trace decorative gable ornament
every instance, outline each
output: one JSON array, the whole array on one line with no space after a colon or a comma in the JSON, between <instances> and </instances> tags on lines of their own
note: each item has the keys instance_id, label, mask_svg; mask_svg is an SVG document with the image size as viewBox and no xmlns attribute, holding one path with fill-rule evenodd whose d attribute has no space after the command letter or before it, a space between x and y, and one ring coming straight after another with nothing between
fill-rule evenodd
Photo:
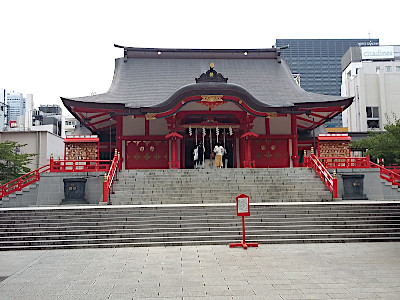
<instances>
[{"instance_id":1,"label":"decorative gable ornament","mask_svg":"<svg viewBox=\"0 0 400 300\"><path fill-rule=\"evenodd\" d=\"M210 108L211 109L215 108L215 107L226 103L226 101L223 101L222 97L224 96L222 95L203 95L201 96L202 100L200 102L201 104L206 106Z\"/></svg>"},{"instance_id":2,"label":"decorative gable ornament","mask_svg":"<svg viewBox=\"0 0 400 300\"><path fill-rule=\"evenodd\" d=\"M206 73L202 73L199 78L195 78L196 83L209 82L222 82L227 83L228 79L229 78L225 78L222 74L215 71L214 68L214 63L212 63L210 64L210 68Z\"/></svg>"}]
</instances>

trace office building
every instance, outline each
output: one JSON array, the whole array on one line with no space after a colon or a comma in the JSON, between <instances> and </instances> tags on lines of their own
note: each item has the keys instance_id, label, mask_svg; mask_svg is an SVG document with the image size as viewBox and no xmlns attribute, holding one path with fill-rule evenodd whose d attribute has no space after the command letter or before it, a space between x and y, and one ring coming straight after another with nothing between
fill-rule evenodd
<instances>
[{"instance_id":1,"label":"office building","mask_svg":"<svg viewBox=\"0 0 400 300\"><path fill-rule=\"evenodd\" d=\"M23 96L22 93L16 92L12 91L14 92L11 92L7 93L7 103L9 107L9 120L10 124L9 125L11 128L16 127L18 127L18 121L22 121L20 117L25 115L26 104L26 100Z\"/></svg>"},{"instance_id":2,"label":"office building","mask_svg":"<svg viewBox=\"0 0 400 300\"><path fill-rule=\"evenodd\" d=\"M374 130L382 131L388 122L393 122L400 117L399 94L400 96L400 46L381 46L379 47L351 47L345 54L342 59L342 96L349 97L354 97L354 102L347 110L343 112L343 122L350 132L364 132Z\"/></svg>"},{"instance_id":3,"label":"office building","mask_svg":"<svg viewBox=\"0 0 400 300\"><path fill-rule=\"evenodd\" d=\"M7 110L6 97L6 93L5 89L0 88L0 131L3 131L7 122Z\"/></svg>"},{"instance_id":4,"label":"office building","mask_svg":"<svg viewBox=\"0 0 400 300\"><path fill-rule=\"evenodd\" d=\"M64 126L63 121L62 110L59 105L40 105L38 109L33 111L32 118L33 130L39 130L39 128L46 130L55 134L59 136L66 137L63 130Z\"/></svg>"},{"instance_id":5,"label":"office building","mask_svg":"<svg viewBox=\"0 0 400 300\"><path fill-rule=\"evenodd\" d=\"M75 129L77 127L79 127L79 122L75 117L71 116L65 116L63 117L64 129L64 137L70 135L74 135Z\"/></svg>"},{"instance_id":6,"label":"office building","mask_svg":"<svg viewBox=\"0 0 400 300\"><path fill-rule=\"evenodd\" d=\"M306 91L323 94L336 96L341 95L341 58L350 46L379 46L379 39L276 39L276 47L290 46L286 49L282 50L282 56L288 63L292 73L300 74L301 87ZM341 117L339 115L325 126L342 127Z\"/></svg>"}]
</instances>

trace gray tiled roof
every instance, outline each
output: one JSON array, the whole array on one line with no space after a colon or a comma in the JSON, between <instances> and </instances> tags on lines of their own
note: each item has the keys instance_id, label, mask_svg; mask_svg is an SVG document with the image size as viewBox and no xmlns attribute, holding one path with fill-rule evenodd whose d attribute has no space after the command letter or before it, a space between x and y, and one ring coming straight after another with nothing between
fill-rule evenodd
<instances>
[{"instance_id":1,"label":"gray tiled roof","mask_svg":"<svg viewBox=\"0 0 400 300\"><path fill-rule=\"evenodd\" d=\"M156 106L168 99L175 91L186 85L195 83L195 79L208 70L211 62L215 63L215 70L228 78L228 83L238 85L245 89L258 100L271 107L286 107L301 103L335 101L345 99L341 97L323 95L307 92L295 84L287 64L283 60L280 64L277 59L259 59L255 58L243 59L215 59L193 58L178 59L174 58L118 58L115 62L115 71L113 81L107 93L90 96L68 99L81 102L122 104L129 108L151 107Z\"/></svg>"}]
</instances>

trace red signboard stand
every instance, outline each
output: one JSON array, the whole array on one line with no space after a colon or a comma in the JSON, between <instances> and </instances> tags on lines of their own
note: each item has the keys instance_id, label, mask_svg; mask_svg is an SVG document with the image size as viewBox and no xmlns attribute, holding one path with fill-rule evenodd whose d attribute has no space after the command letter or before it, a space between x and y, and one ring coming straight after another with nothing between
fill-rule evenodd
<instances>
[{"instance_id":1,"label":"red signboard stand","mask_svg":"<svg viewBox=\"0 0 400 300\"><path fill-rule=\"evenodd\" d=\"M250 216L250 212L249 199L250 197L244 194L239 194L241 195L236 196L236 200L237 216L241 216L242 217L243 237L242 242L238 243L231 243L230 242L229 247L242 247L247 250L247 247L258 247L258 243L246 243L245 240L245 216Z\"/></svg>"}]
</instances>

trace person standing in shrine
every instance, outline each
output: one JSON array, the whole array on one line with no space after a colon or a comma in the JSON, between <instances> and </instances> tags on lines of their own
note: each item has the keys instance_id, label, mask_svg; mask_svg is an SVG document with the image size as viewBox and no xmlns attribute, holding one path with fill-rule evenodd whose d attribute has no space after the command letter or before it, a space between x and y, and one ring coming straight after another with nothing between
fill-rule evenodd
<instances>
[{"instance_id":1,"label":"person standing in shrine","mask_svg":"<svg viewBox=\"0 0 400 300\"><path fill-rule=\"evenodd\" d=\"M212 151L210 152L209 167L212 168L213 168L213 163L215 156L215 155L214 151Z\"/></svg>"},{"instance_id":2,"label":"person standing in shrine","mask_svg":"<svg viewBox=\"0 0 400 300\"><path fill-rule=\"evenodd\" d=\"M198 147L195 147L193 151L193 155L194 167L196 170L198 167L198 158L199 160L198 151Z\"/></svg>"},{"instance_id":3,"label":"person standing in shrine","mask_svg":"<svg viewBox=\"0 0 400 300\"><path fill-rule=\"evenodd\" d=\"M222 163L222 157L224 153L224 149L222 145L221 144L217 144L214 149L215 155L215 166L218 168L222 168L223 164Z\"/></svg>"},{"instance_id":4,"label":"person standing in shrine","mask_svg":"<svg viewBox=\"0 0 400 300\"><path fill-rule=\"evenodd\" d=\"M202 142L200 142L197 148L198 160L197 159L198 168L200 168L204 169L204 156L205 148Z\"/></svg>"}]
</instances>

